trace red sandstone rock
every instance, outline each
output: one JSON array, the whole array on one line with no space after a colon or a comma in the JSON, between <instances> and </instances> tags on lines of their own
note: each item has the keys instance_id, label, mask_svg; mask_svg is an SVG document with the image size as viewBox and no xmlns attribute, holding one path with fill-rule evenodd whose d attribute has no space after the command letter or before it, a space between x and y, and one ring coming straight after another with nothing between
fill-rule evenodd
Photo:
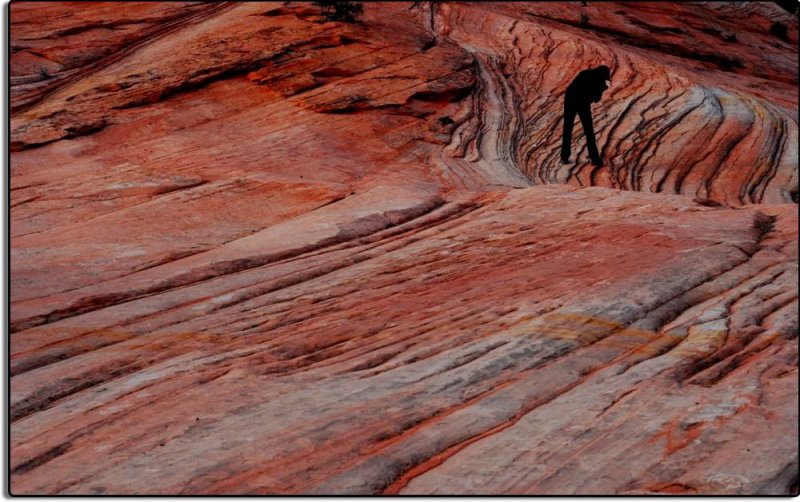
<instances>
[{"instance_id":1,"label":"red sandstone rock","mask_svg":"<svg viewBox=\"0 0 800 502\"><path fill-rule=\"evenodd\" d=\"M11 321L11 491L16 494L336 493L597 494L627 493L784 494L797 490L797 19L768 4L554 3L446 3L409 9L410 3L366 4L363 24L324 23L308 3L140 3L76 7L65 3L12 4ZM577 70L603 63L614 67L613 86L594 110L598 141L608 166L596 170L584 160L582 129L576 127L576 164L558 164L562 92ZM788 24L791 45L768 33L775 20Z\"/></svg>"}]
</instances>

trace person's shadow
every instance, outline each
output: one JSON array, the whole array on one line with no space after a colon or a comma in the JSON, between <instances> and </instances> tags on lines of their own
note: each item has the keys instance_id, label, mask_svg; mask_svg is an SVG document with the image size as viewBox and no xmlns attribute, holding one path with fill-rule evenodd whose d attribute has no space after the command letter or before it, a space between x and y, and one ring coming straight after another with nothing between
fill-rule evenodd
<instances>
[{"instance_id":1,"label":"person's shadow","mask_svg":"<svg viewBox=\"0 0 800 502\"><path fill-rule=\"evenodd\" d=\"M561 154L561 161L565 164L570 162L572 132L576 113L580 118L585 134L590 158L593 164L598 167L603 165L603 160L598 152L596 142L591 111L591 103L599 102L603 93L607 88L611 73L609 67L602 65L595 68L581 71L567 88L564 100L564 121Z\"/></svg>"}]
</instances>

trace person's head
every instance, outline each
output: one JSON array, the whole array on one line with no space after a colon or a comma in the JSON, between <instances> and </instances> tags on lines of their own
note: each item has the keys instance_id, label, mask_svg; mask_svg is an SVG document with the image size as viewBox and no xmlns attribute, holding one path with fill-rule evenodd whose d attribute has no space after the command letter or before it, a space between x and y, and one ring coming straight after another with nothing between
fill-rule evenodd
<instances>
[{"instance_id":1,"label":"person's head","mask_svg":"<svg viewBox=\"0 0 800 502\"><path fill-rule=\"evenodd\" d=\"M602 76L604 80L606 80L610 81L611 73L611 72L609 67L605 65L601 65L594 69L594 70L598 75Z\"/></svg>"}]
</instances>

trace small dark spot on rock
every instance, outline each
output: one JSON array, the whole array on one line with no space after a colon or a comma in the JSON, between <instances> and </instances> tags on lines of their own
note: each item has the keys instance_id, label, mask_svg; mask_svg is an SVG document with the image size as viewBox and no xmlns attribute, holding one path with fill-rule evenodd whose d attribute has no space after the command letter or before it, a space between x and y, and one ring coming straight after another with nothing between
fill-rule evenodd
<instances>
[{"instance_id":1,"label":"small dark spot on rock","mask_svg":"<svg viewBox=\"0 0 800 502\"><path fill-rule=\"evenodd\" d=\"M773 22L770 28L770 34L786 42L791 42L788 34L788 26L783 23L779 22Z\"/></svg>"},{"instance_id":2,"label":"small dark spot on rock","mask_svg":"<svg viewBox=\"0 0 800 502\"><path fill-rule=\"evenodd\" d=\"M708 207L721 207L724 205L720 203L711 199L699 197L698 198L694 198L693 201L694 202L700 205Z\"/></svg>"},{"instance_id":3,"label":"small dark spot on rock","mask_svg":"<svg viewBox=\"0 0 800 502\"><path fill-rule=\"evenodd\" d=\"M759 214L760 217L756 218L756 220L754 225L755 227L762 237L768 233L773 230L776 217L772 216L762 215Z\"/></svg>"},{"instance_id":4,"label":"small dark spot on rock","mask_svg":"<svg viewBox=\"0 0 800 502\"><path fill-rule=\"evenodd\" d=\"M282 15L286 13L285 9L281 8L274 8L276 9L271 9L264 12L260 14L261 16L272 17L278 16Z\"/></svg>"},{"instance_id":5,"label":"small dark spot on rock","mask_svg":"<svg viewBox=\"0 0 800 502\"><path fill-rule=\"evenodd\" d=\"M435 38L432 38L424 43L421 47L421 52L426 52L432 48L436 46L437 43Z\"/></svg>"}]
</instances>

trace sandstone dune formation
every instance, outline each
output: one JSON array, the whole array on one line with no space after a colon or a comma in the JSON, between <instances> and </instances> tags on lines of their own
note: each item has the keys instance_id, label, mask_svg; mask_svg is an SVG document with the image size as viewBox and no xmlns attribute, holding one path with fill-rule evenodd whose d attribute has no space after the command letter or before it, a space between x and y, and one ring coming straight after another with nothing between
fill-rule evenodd
<instances>
[{"instance_id":1,"label":"sandstone dune formation","mask_svg":"<svg viewBox=\"0 0 800 502\"><path fill-rule=\"evenodd\" d=\"M399 2L366 5L360 23L325 22L311 3L16 3L11 4L11 141L10 480L13 494L790 494L798 491L798 144L797 17L770 3L539 3ZM607 164L599 169L588 162L581 126L576 126L572 164L559 163L563 91L578 71L601 64L613 68L612 86L594 110L598 144Z\"/></svg>"}]
</instances>

